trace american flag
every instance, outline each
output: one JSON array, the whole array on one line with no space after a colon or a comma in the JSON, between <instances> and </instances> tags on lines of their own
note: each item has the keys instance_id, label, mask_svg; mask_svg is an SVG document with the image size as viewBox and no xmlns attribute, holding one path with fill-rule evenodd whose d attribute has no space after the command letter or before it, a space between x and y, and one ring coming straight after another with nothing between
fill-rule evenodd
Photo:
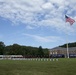
<instances>
[{"instance_id":1,"label":"american flag","mask_svg":"<svg viewBox=\"0 0 76 75\"><path fill-rule=\"evenodd\" d=\"M75 21L75 20L65 15L66 22L69 22L71 26Z\"/></svg>"}]
</instances>

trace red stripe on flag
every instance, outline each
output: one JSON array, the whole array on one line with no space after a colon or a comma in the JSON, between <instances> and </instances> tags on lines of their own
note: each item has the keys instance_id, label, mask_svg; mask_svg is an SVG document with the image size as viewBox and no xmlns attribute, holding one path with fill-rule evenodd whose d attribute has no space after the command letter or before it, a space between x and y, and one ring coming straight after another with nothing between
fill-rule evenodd
<instances>
[{"instance_id":1,"label":"red stripe on flag","mask_svg":"<svg viewBox=\"0 0 76 75\"><path fill-rule=\"evenodd\" d=\"M75 20L67 16L65 16L66 20L66 22L69 22L71 26L75 21Z\"/></svg>"}]
</instances>

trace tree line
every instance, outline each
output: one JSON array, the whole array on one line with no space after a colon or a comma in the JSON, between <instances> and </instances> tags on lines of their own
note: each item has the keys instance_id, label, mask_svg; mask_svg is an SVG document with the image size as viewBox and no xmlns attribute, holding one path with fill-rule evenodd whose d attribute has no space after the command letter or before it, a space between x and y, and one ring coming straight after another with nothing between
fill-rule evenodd
<instances>
[{"instance_id":1,"label":"tree line","mask_svg":"<svg viewBox=\"0 0 76 75\"><path fill-rule=\"evenodd\" d=\"M45 49L43 48L42 47L42 46L37 47L25 46L17 44L15 44L7 46L4 44L5 43L1 41L0 44L0 55L23 55L23 57L33 58L32 57L34 58L37 57L43 58L41 57L49 57L49 51L46 47Z\"/></svg>"},{"instance_id":2,"label":"tree line","mask_svg":"<svg viewBox=\"0 0 76 75\"><path fill-rule=\"evenodd\" d=\"M74 43L68 43L69 48L70 47L76 47L76 42L72 42ZM68 46L66 44L60 46L58 47L62 47L66 48Z\"/></svg>"}]
</instances>

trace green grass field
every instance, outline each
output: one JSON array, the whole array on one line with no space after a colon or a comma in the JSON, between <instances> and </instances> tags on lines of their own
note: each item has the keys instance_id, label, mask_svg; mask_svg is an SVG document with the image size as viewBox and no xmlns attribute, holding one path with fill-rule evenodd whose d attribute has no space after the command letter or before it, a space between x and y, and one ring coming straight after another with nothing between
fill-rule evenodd
<instances>
[{"instance_id":1,"label":"green grass field","mask_svg":"<svg viewBox=\"0 0 76 75\"><path fill-rule=\"evenodd\" d=\"M76 75L76 58L72 59L74 58L67 59L63 58L64 59L59 59L59 61L33 61L19 60L0 60L0 75Z\"/></svg>"}]
</instances>

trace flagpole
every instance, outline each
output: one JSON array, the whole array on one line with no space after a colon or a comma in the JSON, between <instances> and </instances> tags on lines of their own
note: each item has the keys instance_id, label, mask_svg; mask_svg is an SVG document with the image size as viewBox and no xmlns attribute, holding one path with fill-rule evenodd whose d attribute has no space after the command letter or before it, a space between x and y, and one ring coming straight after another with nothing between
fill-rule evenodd
<instances>
[{"instance_id":1,"label":"flagpole","mask_svg":"<svg viewBox=\"0 0 76 75\"><path fill-rule=\"evenodd\" d=\"M66 30L66 57L69 58L69 51L68 40L68 32ZM66 26L66 23L65 24Z\"/></svg>"},{"instance_id":2,"label":"flagpole","mask_svg":"<svg viewBox=\"0 0 76 75\"><path fill-rule=\"evenodd\" d=\"M69 58L69 51L68 40L68 33L66 29L66 58ZM65 25L66 27L66 22Z\"/></svg>"},{"instance_id":3,"label":"flagpole","mask_svg":"<svg viewBox=\"0 0 76 75\"><path fill-rule=\"evenodd\" d=\"M66 15L65 16L66 22L69 22L71 26L75 21L75 20L71 18ZM68 42L68 37L67 38L67 45L66 43L67 47L67 56L69 59L69 53ZM68 33L67 35L68 36Z\"/></svg>"},{"instance_id":4,"label":"flagpole","mask_svg":"<svg viewBox=\"0 0 76 75\"><path fill-rule=\"evenodd\" d=\"M67 58L69 58L69 46L68 46L68 37L67 37L67 44L66 44L67 45ZM68 36L68 35L67 35Z\"/></svg>"}]
</instances>

